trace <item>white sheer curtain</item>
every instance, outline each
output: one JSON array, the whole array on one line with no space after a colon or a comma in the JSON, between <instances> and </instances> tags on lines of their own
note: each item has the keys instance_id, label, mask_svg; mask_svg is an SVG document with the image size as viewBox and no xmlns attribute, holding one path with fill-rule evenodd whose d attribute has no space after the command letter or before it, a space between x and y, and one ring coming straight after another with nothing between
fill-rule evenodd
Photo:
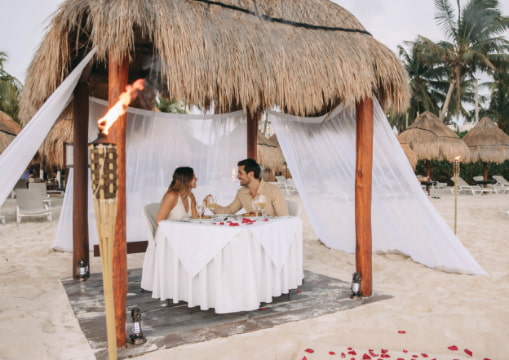
<instances>
[{"instance_id":1,"label":"white sheer curtain","mask_svg":"<svg viewBox=\"0 0 509 360\"><path fill-rule=\"evenodd\" d=\"M328 116L316 118L302 118L269 111L269 119L273 125L285 157L316 234L329 247L349 252L355 252L355 201L354 197L356 144L356 117L354 111L338 108ZM379 105L375 103L374 120L373 196L372 211L373 250L383 252L398 251L425 265L448 271L476 274L486 274L437 212L424 194L408 162Z\"/></svg>"},{"instance_id":2,"label":"white sheer curtain","mask_svg":"<svg viewBox=\"0 0 509 360\"><path fill-rule=\"evenodd\" d=\"M197 201L202 200L208 193L213 193L221 204L227 204L233 199L239 186L236 176L237 162L246 157L246 116L241 112L217 115L208 115L172 114L129 108L127 117L126 144L127 241L147 240L145 223L142 210L143 205L152 202L159 202L170 183L173 172L177 166L189 166L193 168L198 179L198 186L194 191ZM52 248L68 251L72 250L72 216L68 216L72 211L72 191L67 187L57 235ZM107 102L96 99L90 99L89 141L97 136L97 121L106 112ZM97 244L93 208L89 205L89 232L90 244ZM73 186L69 180L68 185Z\"/></svg>"},{"instance_id":3,"label":"white sheer curtain","mask_svg":"<svg viewBox=\"0 0 509 360\"><path fill-rule=\"evenodd\" d=\"M60 85L41 107L26 126L22 130L0 156L0 169L2 169L0 176L0 204L4 203L17 181L21 176L37 151L56 120L68 104L72 98L73 92L83 70L92 58L96 51L95 47L78 65Z\"/></svg>"}]
</instances>

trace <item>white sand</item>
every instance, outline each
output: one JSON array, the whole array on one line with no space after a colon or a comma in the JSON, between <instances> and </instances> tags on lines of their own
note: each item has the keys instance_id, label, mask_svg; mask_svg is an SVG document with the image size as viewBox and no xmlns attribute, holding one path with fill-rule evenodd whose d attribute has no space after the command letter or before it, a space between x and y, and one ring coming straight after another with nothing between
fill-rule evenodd
<instances>
[{"instance_id":1,"label":"white sand","mask_svg":"<svg viewBox=\"0 0 509 360\"><path fill-rule=\"evenodd\" d=\"M509 195L500 194L482 196L460 195L458 205L458 236L474 257L491 277L452 274L428 268L400 255L373 255L374 292L392 295L394 298L312 319L289 323L268 329L150 353L137 358L146 360L155 359L369 359L425 359L450 360L454 359L509 360L509 265L507 246L509 238ZM0 309L0 359L94 359L94 353L80 329L59 279L71 276L72 254L55 252L50 249L55 233L58 216L51 222L25 220L18 227L14 220L14 200L7 200L0 211L7 216L7 225L0 225L0 291L2 303ZM305 244L305 269L349 281L355 268L354 255L326 248L319 242L306 221ZM453 227L454 201L450 191L441 191L439 199L430 199L449 225ZM128 256L128 268L141 268L143 254L132 254ZM92 257L92 272L100 272L100 260ZM58 214L60 199L54 198L54 212ZM454 344L459 350L449 350ZM472 352L473 356L468 355L465 349Z\"/></svg>"}]
</instances>

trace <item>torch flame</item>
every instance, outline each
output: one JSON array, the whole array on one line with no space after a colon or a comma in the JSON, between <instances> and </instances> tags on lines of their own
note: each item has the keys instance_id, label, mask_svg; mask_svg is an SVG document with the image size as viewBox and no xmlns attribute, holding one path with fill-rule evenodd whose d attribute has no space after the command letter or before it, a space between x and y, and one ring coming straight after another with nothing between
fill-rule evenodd
<instances>
[{"instance_id":1,"label":"torch flame","mask_svg":"<svg viewBox=\"0 0 509 360\"><path fill-rule=\"evenodd\" d=\"M461 156L459 155L457 156L453 159L457 162L459 162L461 160Z\"/></svg>"},{"instance_id":2,"label":"torch flame","mask_svg":"<svg viewBox=\"0 0 509 360\"><path fill-rule=\"evenodd\" d=\"M137 96L138 92L144 89L144 79L138 79L131 85L126 85L126 91L121 94L118 101L109 109L105 116L98 120L98 127L104 135L108 135L108 131L109 129L119 117L125 113L130 102Z\"/></svg>"}]
</instances>

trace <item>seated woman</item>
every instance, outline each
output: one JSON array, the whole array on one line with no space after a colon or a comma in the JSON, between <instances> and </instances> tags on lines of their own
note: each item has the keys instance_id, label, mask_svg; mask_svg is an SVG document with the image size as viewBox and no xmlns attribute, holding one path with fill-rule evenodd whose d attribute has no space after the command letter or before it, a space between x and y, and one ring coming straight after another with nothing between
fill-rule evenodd
<instances>
[{"instance_id":1,"label":"seated woman","mask_svg":"<svg viewBox=\"0 0 509 360\"><path fill-rule=\"evenodd\" d=\"M191 216L197 216L196 201L191 189L196 188L197 179L192 168L190 167L178 167L174 172L172 181L167 191L164 195L156 217L156 223L162 220L179 220Z\"/></svg>"}]
</instances>

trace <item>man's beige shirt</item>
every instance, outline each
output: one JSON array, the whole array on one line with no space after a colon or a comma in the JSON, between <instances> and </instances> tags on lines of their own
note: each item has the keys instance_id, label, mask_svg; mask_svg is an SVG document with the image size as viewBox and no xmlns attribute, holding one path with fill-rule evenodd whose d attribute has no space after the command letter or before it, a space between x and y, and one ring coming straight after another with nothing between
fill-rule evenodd
<instances>
[{"instance_id":1,"label":"man's beige shirt","mask_svg":"<svg viewBox=\"0 0 509 360\"><path fill-rule=\"evenodd\" d=\"M266 195L267 203L264 209L264 213L269 216L288 216L288 207L281 190L277 186L267 183L262 180L259 187L257 194L261 194ZM218 205L214 213L223 214L234 214L243 208L247 212L254 212L255 210L252 204L253 198L250 191L247 187L243 187L238 190L235 198L231 204L225 207Z\"/></svg>"}]
</instances>

